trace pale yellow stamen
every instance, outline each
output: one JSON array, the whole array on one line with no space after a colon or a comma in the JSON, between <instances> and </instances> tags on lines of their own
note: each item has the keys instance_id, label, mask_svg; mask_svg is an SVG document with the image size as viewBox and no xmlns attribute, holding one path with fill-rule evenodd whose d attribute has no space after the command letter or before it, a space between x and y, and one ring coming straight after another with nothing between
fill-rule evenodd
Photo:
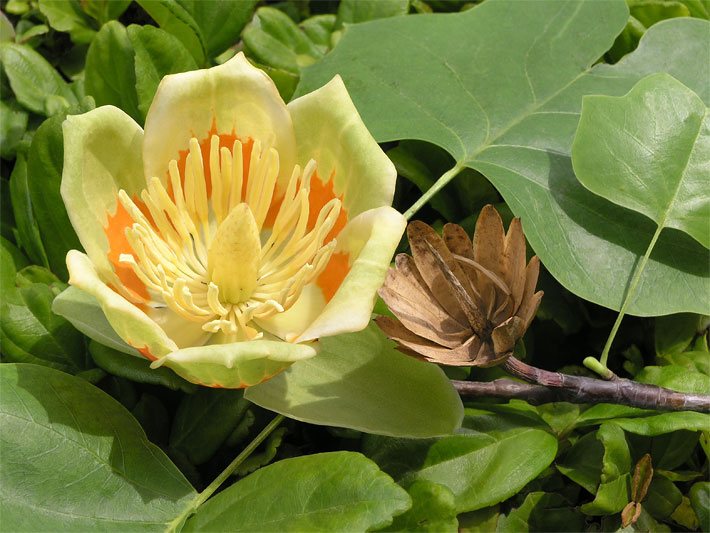
<instances>
[{"instance_id":1,"label":"pale yellow stamen","mask_svg":"<svg viewBox=\"0 0 710 533\"><path fill-rule=\"evenodd\" d=\"M315 280L328 264L336 243L334 239L326 243L325 239L336 223L341 207L339 199L330 200L319 212L315 226L309 230L309 186L316 167L315 161L309 161L302 171L298 165L294 168L286 185L272 228L264 227L271 205L277 197L280 170L278 152L273 148L255 141L251 150L248 176L243 173L243 145L237 140L230 149L219 145L219 136L210 138L209 161L204 161L198 140L191 138L182 178L175 159L168 164L169 189L158 177L152 178L140 196L148 211L145 215L123 190L118 193L120 201L133 220L132 226L126 229L126 237L134 253L121 255L120 261L130 266L149 291L154 307L166 306L187 320L201 324L205 331L224 334L236 340L261 338L262 334L252 321L271 317L288 309L297 301L304 287ZM208 198L205 168L209 168L211 193Z\"/></svg>"}]
</instances>

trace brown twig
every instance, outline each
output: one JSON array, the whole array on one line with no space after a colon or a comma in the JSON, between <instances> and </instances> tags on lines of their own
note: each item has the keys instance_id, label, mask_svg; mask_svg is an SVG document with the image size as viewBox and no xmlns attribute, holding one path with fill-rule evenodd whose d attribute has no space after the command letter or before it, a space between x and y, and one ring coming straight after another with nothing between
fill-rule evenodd
<instances>
[{"instance_id":1,"label":"brown twig","mask_svg":"<svg viewBox=\"0 0 710 533\"><path fill-rule=\"evenodd\" d=\"M470 397L494 397L510 399L523 399L534 405L558 401L565 401L573 403L611 403L640 408L664 411L687 411L710 412L710 395L682 393L661 387L644 384L622 378L607 380L575 376L543 370L526 364L511 356L504 365L506 371L530 383L521 383L505 379L501 379L490 382L451 381L461 396Z\"/></svg>"}]
</instances>

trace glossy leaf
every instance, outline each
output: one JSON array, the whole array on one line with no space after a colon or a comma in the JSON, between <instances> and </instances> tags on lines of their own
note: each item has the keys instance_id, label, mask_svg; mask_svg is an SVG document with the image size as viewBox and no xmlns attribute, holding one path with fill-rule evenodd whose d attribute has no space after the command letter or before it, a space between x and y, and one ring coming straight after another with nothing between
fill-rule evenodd
<instances>
[{"instance_id":1,"label":"glossy leaf","mask_svg":"<svg viewBox=\"0 0 710 533\"><path fill-rule=\"evenodd\" d=\"M656 318L655 323L655 346L656 354L660 356L681 353L689 346L698 330L699 323L699 319L698 315L687 313L672 315Z\"/></svg>"},{"instance_id":2,"label":"glossy leaf","mask_svg":"<svg viewBox=\"0 0 710 533\"><path fill-rule=\"evenodd\" d=\"M689 498L692 506L697 515L700 524L705 532L706 531L710 530L710 482L697 482L691 488L689 494Z\"/></svg>"},{"instance_id":3,"label":"glossy leaf","mask_svg":"<svg viewBox=\"0 0 710 533\"><path fill-rule=\"evenodd\" d=\"M522 504L499 521L496 531L502 533L516 533L540 531L583 531L585 526L584 516L569 506L565 507L565 500L561 495L552 493L538 492L531 492L525 498Z\"/></svg>"},{"instance_id":4,"label":"glossy leaf","mask_svg":"<svg viewBox=\"0 0 710 533\"><path fill-rule=\"evenodd\" d=\"M92 42L86 57L85 80L86 92L95 98L97 106L108 105L113 105L120 108L137 121L141 121L141 114L138 108L137 82L134 64L134 50L125 27L119 21L111 21L103 26Z\"/></svg>"},{"instance_id":5,"label":"glossy leaf","mask_svg":"<svg viewBox=\"0 0 710 533\"><path fill-rule=\"evenodd\" d=\"M418 440L371 438L365 446L366 453L379 464L381 468L405 485L418 480L425 480L441 484L449 488L455 496L456 510L460 513L488 507L506 499L516 493L551 464L557 452L557 439L547 431L533 427L524 419L514 416L468 410L461 434L436 439Z\"/></svg>"},{"instance_id":6,"label":"glossy leaf","mask_svg":"<svg viewBox=\"0 0 710 533\"><path fill-rule=\"evenodd\" d=\"M73 42L79 44L89 44L96 34L96 30L93 26L91 18L82 10L82 6L79 0L39 0L38 5L40 11L47 19L50 26L57 31L69 33Z\"/></svg>"},{"instance_id":7,"label":"glossy leaf","mask_svg":"<svg viewBox=\"0 0 710 533\"><path fill-rule=\"evenodd\" d=\"M710 199L704 193L710 168L710 123L705 104L695 93L667 74L656 74L643 79L624 97L586 96L583 101L581 117L572 149L573 167L580 182L591 191L614 203L646 215L661 228L673 228L686 232L707 248L710 248Z\"/></svg>"},{"instance_id":8,"label":"glossy leaf","mask_svg":"<svg viewBox=\"0 0 710 533\"><path fill-rule=\"evenodd\" d=\"M573 175L570 154L583 94L623 95L645 75L666 71L709 102L710 48L703 45L710 24L696 19L672 19L649 29L637 50L616 65L594 64L609 47L629 16L624 2L560 2L555 0L524 3L503 0L486 2L460 14L396 17L348 27L337 47L319 63L305 70L296 94L301 95L327 82L337 72L342 76L365 123L379 142L418 138L445 148L460 166L469 166L483 173L494 184L516 216L521 216L527 239L548 270L570 291L593 302L618 310L627 281L657 227L645 217L612 204L585 189ZM708 301L696 296L708 291L707 251L684 234L662 234L641 280L638 297L630 307L631 314L654 315L685 311L708 312Z\"/></svg>"},{"instance_id":9,"label":"glossy leaf","mask_svg":"<svg viewBox=\"0 0 710 533\"><path fill-rule=\"evenodd\" d=\"M243 397L243 390L211 389L203 387L193 394L184 396L175 415L169 441L170 447L185 455L193 465L199 465L210 459L231 434L250 405Z\"/></svg>"},{"instance_id":10,"label":"glossy leaf","mask_svg":"<svg viewBox=\"0 0 710 533\"><path fill-rule=\"evenodd\" d=\"M0 101L0 156L8 159L13 158L18 145L26 131L28 123L28 113L19 106L16 102L6 98Z\"/></svg>"},{"instance_id":11,"label":"glossy leaf","mask_svg":"<svg viewBox=\"0 0 710 533\"><path fill-rule=\"evenodd\" d=\"M235 2L228 0L221 0L206 2L202 0L178 0L178 2L190 15L200 29L204 39L207 57L215 57L239 41L240 33L251 17L257 0L242 0Z\"/></svg>"},{"instance_id":12,"label":"glossy leaf","mask_svg":"<svg viewBox=\"0 0 710 533\"><path fill-rule=\"evenodd\" d=\"M137 0L139 5L157 22L160 28L178 38L193 57L198 65L202 65L205 60L205 39L197 23L187 10L175 0Z\"/></svg>"},{"instance_id":13,"label":"glossy leaf","mask_svg":"<svg viewBox=\"0 0 710 533\"><path fill-rule=\"evenodd\" d=\"M144 120L161 79L166 75L196 69L197 65L194 59L180 41L169 33L151 26L130 25L128 29L128 37L134 50L135 71L137 103L142 119Z\"/></svg>"},{"instance_id":14,"label":"glossy leaf","mask_svg":"<svg viewBox=\"0 0 710 533\"><path fill-rule=\"evenodd\" d=\"M600 442L604 449L601 466L600 482L593 501L582 506L582 510L585 514L596 515L614 514L621 511L628 502L630 497L631 467L631 457L629 447L622 429L611 423L602 425L596 433L596 437Z\"/></svg>"},{"instance_id":15,"label":"glossy leaf","mask_svg":"<svg viewBox=\"0 0 710 533\"><path fill-rule=\"evenodd\" d=\"M410 0L341 0L338 9L336 25L336 29L341 27L345 24L350 24L364 22L377 19L405 15L409 10Z\"/></svg>"},{"instance_id":16,"label":"glossy leaf","mask_svg":"<svg viewBox=\"0 0 710 533\"><path fill-rule=\"evenodd\" d=\"M43 242L50 269L60 278L66 280L68 276L66 265L66 253L72 249L83 249L69 221L60 193L60 187L63 165L63 137L61 125L65 118L62 114L46 120L34 134L28 157L28 184L33 211ZM72 110L79 113L87 110L91 107L88 102Z\"/></svg>"},{"instance_id":17,"label":"glossy leaf","mask_svg":"<svg viewBox=\"0 0 710 533\"><path fill-rule=\"evenodd\" d=\"M48 97L53 97L61 100L65 107L76 104L77 98L56 70L37 52L28 46L14 43L1 43L0 48L0 60L13 92L18 102L28 110L43 115L49 115L46 105Z\"/></svg>"},{"instance_id":18,"label":"glossy leaf","mask_svg":"<svg viewBox=\"0 0 710 533\"><path fill-rule=\"evenodd\" d=\"M10 191L14 217L17 228L17 241L34 264L48 266L48 261L36 222L30 196L27 172L27 165L26 156L19 154L15 161L15 165L10 177Z\"/></svg>"},{"instance_id":19,"label":"glossy leaf","mask_svg":"<svg viewBox=\"0 0 710 533\"><path fill-rule=\"evenodd\" d=\"M458 531L458 522L456 518L456 509L454 496L450 489L440 484L424 480L417 480L409 486L407 490L412 500L412 507L406 512L396 517L392 524L381 531L394 532L398 531L407 532L447 532L454 533Z\"/></svg>"},{"instance_id":20,"label":"glossy leaf","mask_svg":"<svg viewBox=\"0 0 710 533\"><path fill-rule=\"evenodd\" d=\"M118 402L85 381L54 370L33 365L0 364L0 377L3 393L0 397L0 415L3 419L0 434L1 469L3 482L0 498L4 529L16 531L27 530L108 530L161 531L195 496L195 491L158 447L150 443L134 418Z\"/></svg>"},{"instance_id":21,"label":"glossy leaf","mask_svg":"<svg viewBox=\"0 0 710 533\"><path fill-rule=\"evenodd\" d=\"M365 531L386 525L396 516L410 507L410 499L406 492L398 486L373 463L358 453L348 452L332 452L284 460L261 469L218 494L200 507L195 515L187 521L184 531L338 531L342 530Z\"/></svg>"},{"instance_id":22,"label":"glossy leaf","mask_svg":"<svg viewBox=\"0 0 710 533\"><path fill-rule=\"evenodd\" d=\"M424 437L451 433L460 426L462 414L461 401L442 371L436 366L421 362L400 353L372 323L368 328L358 333L347 334L321 339L319 354L311 359L297 362L285 371L264 383L247 389L245 397L258 405L296 419L312 423L350 428L372 433L396 436Z\"/></svg>"}]
</instances>

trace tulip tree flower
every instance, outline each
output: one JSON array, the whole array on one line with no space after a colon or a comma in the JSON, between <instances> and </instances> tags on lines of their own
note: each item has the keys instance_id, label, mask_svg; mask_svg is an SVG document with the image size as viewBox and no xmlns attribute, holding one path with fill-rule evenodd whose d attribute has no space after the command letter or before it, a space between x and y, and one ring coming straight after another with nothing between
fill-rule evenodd
<instances>
[{"instance_id":1,"label":"tulip tree flower","mask_svg":"<svg viewBox=\"0 0 710 533\"><path fill-rule=\"evenodd\" d=\"M189 381L209 386L239 388L260 383L297 361L316 355L320 337L361 330L368 324L376 294L405 227L404 218L391 207L396 170L364 126L339 76L316 91L284 104L271 80L240 54L221 66L164 77L148 113L144 130L122 111L108 105L64 121L65 156L61 191L69 216L86 253L73 250L67 255L70 283L95 297L118 336L152 361L153 368L165 365Z\"/></svg>"}]
</instances>

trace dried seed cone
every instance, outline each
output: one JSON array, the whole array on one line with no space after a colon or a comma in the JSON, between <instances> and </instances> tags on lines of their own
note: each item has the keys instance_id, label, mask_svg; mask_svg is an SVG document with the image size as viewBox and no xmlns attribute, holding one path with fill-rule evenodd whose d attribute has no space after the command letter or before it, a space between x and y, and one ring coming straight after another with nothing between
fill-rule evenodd
<instances>
[{"instance_id":1,"label":"dried seed cone","mask_svg":"<svg viewBox=\"0 0 710 533\"><path fill-rule=\"evenodd\" d=\"M513 220L506 235L499 213L489 204L481 212L472 241L460 225L445 224L442 239L430 226L418 221L411 222L406 230L413 255L399 254L396 259L396 268L390 269L379 293L397 319L381 316L376 319L380 328L406 352L432 362L458 366L492 366L500 363L510 356L515 344L528 328L538 308L543 292L535 292L539 271L539 260L535 255L526 266L526 245L519 218Z\"/></svg>"}]
</instances>

